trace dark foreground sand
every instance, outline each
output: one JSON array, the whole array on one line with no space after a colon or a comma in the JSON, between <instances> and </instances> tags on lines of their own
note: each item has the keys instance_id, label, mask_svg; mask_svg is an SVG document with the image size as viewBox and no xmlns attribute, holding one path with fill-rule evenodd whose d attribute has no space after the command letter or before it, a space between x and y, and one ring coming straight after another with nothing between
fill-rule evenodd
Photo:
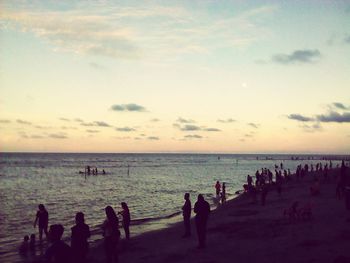
<instances>
[{"instance_id":1,"label":"dark foreground sand","mask_svg":"<svg viewBox=\"0 0 350 263\"><path fill-rule=\"evenodd\" d=\"M314 262L350 262L350 220L350 212L345 209L344 199L338 200L335 194L336 183L334 177L340 170L333 170L330 172L331 182L325 182L321 180L320 195L312 197L309 191L312 181L313 175L309 175L299 182L295 179L291 182L284 184L281 197L277 193L275 189L268 192L266 205L261 207L259 195L258 203L254 203L249 195L244 194L235 199L228 202L211 213L208 224L207 249L196 249L197 243L194 222L192 222L192 237L187 239L181 238L183 231L183 225L179 223L168 229L152 232L133 238L127 243L122 239L120 246L120 262L201 262L205 263L224 262L257 262L261 263ZM284 209L290 207L294 201L299 201L301 207L311 201L313 215L311 219L300 219L292 220L282 214ZM100 244L90 250L90 262L105 262L103 246ZM350 176L349 169L346 173Z\"/></svg>"}]
</instances>

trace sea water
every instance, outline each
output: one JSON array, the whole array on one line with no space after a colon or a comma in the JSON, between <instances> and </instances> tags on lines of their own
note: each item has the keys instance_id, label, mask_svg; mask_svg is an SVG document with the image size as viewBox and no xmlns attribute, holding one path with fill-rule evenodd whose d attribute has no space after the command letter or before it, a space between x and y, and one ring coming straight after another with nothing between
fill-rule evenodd
<instances>
[{"instance_id":1,"label":"sea water","mask_svg":"<svg viewBox=\"0 0 350 263\"><path fill-rule=\"evenodd\" d=\"M283 163L285 169L290 169L293 173L299 163L317 163L322 156L299 156L303 161L291 160L291 155L229 155L207 154L112 154L66 153L0 153L0 262L13 261L18 253L17 249L24 235L35 233L38 239L37 230L33 226L38 204L44 204L49 213L49 224L62 224L65 228L64 236L66 241L70 235L70 229L74 224L75 214L80 211L84 213L86 223L90 225L93 235L91 241L101 238L100 226L105 218L104 208L109 204L117 211L121 211L120 202L128 203L132 218L132 236L148 230L163 227L162 219L167 218L180 213L183 202L183 194L188 191L191 195L192 204L196 201L196 197L200 192L212 205L216 199L214 186L216 181L225 182L228 195L233 196L236 191L241 189L246 180L248 174L254 176L255 171L264 167L274 171L274 166ZM87 165L93 168L97 167L98 175L85 175L84 171ZM101 174L103 170L107 171L105 175Z\"/></svg>"}]
</instances>

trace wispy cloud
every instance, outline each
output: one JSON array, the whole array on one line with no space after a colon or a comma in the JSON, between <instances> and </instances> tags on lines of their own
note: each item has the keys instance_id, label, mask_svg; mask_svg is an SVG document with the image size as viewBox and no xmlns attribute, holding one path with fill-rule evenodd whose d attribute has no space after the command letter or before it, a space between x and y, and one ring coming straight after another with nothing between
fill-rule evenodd
<instances>
[{"instance_id":1,"label":"wispy cloud","mask_svg":"<svg viewBox=\"0 0 350 263\"><path fill-rule=\"evenodd\" d=\"M150 136L146 138L149 140L160 140L160 138L155 136Z\"/></svg>"},{"instance_id":2,"label":"wispy cloud","mask_svg":"<svg viewBox=\"0 0 350 263\"><path fill-rule=\"evenodd\" d=\"M146 110L146 108L140 105L132 103L128 104L116 104L111 106L111 110L115 111L130 112L145 112Z\"/></svg>"},{"instance_id":3,"label":"wispy cloud","mask_svg":"<svg viewBox=\"0 0 350 263\"><path fill-rule=\"evenodd\" d=\"M334 102L332 105L336 108L343 110L345 110L349 108L347 107L343 104L339 102Z\"/></svg>"},{"instance_id":4,"label":"wispy cloud","mask_svg":"<svg viewBox=\"0 0 350 263\"><path fill-rule=\"evenodd\" d=\"M61 118L58 119L62 121L70 122L70 119L61 117Z\"/></svg>"},{"instance_id":5,"label":"wispy cloud","mask_svg":"<svg viewBox=\"0 0 350 263\"><path fill-rule=\"evenodd\" d=\"M104 66L94 62L91 62L89 63L90 67L91 67L98 70L102 70L106 68Z\"/></svg>"},{"instance_id":6,"label":"wispy cloud","mask_svg":"<svg viewBox=\"0 0 350 263\"><path fill-rule=\"evenodd\" d=\"M181 126L178 128L182 131L197 131L201 130L201 127L195 125L191 125L189 124L187 125Z\"/></svg>"},{"instance_id":7,"label":"wispy cloud","mask_svg":"<svg viewBox=\"0 0 350 263\"><path fill-rule=\"evenodd\" d=\"M74 121L76 122L80 122L78 123L85 122L83 120L79 118L75 118Z\"/></svg>"},{"instance_id":8,"label":"wispy cloud","mask_svg":"<svg viewBox=\"0 0 350 263\"><path fill-rule=\"evenodd\" d=\"M321 123L313 123L315 124L309 125L305 124L301 125L301 129L302 128L304 132L310 133L319 132L317 131L322 131L323 129L321 125L319 124Z\"/></svg>"},{"instance_id":9,"label":"wispy cloud","mask_svg":"<svg viewBox=\"0 0 350 263\"><path fill-rule=\"evenodd\" d=\"M92 122L81 122L80 125L90 127L112 127L111 125L105 122L101 121L96 121Z\"/></svg>"},{"instance_id":10,"label":"wispy cloud","mask_svg":"<svg viewBox=\"0 0 350 263\"><path fill-rule=\"evenodd\" d=\"M228 13L217 19L212 20L207 8L198 9L194 12L185 7L156 4L152 2L124 5L106 1L102 2L92 2L67 10L48 10L47 6L41 5L30 8L22 8L20 12L15 9L9 9L0 13L0 19L15 29L32 33L53 45L55 50L81 54L105 56L120 59L136 59L146 57L152 57L165 58L188 53L208 53L213 50L223 48L245 47L266 38L270 31L263 23L264 19L269 17L277 10L277 6L264 6L237 13Z\"/></svg>"},{"instance_id":11,"label":"wispy cloud","mask_svg":"<svg viewBox=\"0 0 350 263\"><path fill-rule=\"evenodd\" d=\"M1 118L0 123L11 123L11 121L6 119L2 119Z\"/></svg>"},{"instance_id":12,"label":"wispy cloud","mask_svg":"<svg viewBox=\"0 0 350 263\"><path fill-rule=\"evenodd\" d=\"M231 118L227 118L229 119L218 119L217 122L224 123L231 123L236 122L236 120Z\"/></svg>"},{"instance_id":13,"label":"wispy cloud","mask_svg":"<svg viewBox=\"0 0 350 263\"><path fill-rule=\"evenodd\" d=\"M159 122L161 120L157 118L154 118L149 121L154 122Z\"/></svg>"},{"instance_id":14,"label":"wispy cloud","mask_svg":"<svg viewBox=\"0 0 350 263\"><path fill-rule=\"evenodd\" d=\"M176 121L176 122L181 123L187 123L187 124L191 123L195 123L195 121L191 119L186 119L179 117Z\"/></svg>"},{"instance_id":15,"label":"wispy cloud","mask_svg":"<svg viewBox=\"0 0 350 263\"><path fill-rule=\"evenodd\" d=\"M203 131L214 132L220 132L221 130L217 128L202 128Z\"/></svg>"},{"instance_id":16,"label":"wispy cloud","mask_svg":"<svg viewBox=\"0 0 350 263\"><path fill-rule=\"evenodd\" d=\"M314 121L314 118L301 115L302 114L291 114L287 116L289 119L296 120L302 122L307 122Z\"/></svg>"},{"instance_id":17,"label":"wispy cloud","mask_svg":"<svg viewBox=\"0 0 350 263\"><path fill-rule=\"evenodd\" d=\"M66 134L64 133L52 133L48 135L49 138L56 139L66 139L68 138Z\"/></svg>"},{"instance_id":18,"label":"wispy cloud","mask_svg":"<svg viewBox=\"0 0 350 263\"><path fill-rule=\"evenodd\" d=\"M320 59L321 55L320 51L316 49L314 50L310 50L304 49L306 50L296 50L290 54L277 54L272 57L272 60L277 63L283 64L302 63L311 63L316 61Z\"/></svg>"},{"instance_id":19,"label":"wispy cloud","mask_svg":"<svg viewBox=\"0 0 350 263\"><path fill-rule=\"evenodd\" d=\"M195 134L191 135L185 135L184 138L191 139L202 139L203 137L203 136Z\"/></svg>"},{"instance_id":20,"label":"wispy cloud","mask_svg":"<svg viewBox=\"0 0 350 263\"><path fill-rule=\"evenodd\" d=\"M260 125L256 123L254 123L250 122L252 123L247 123L247 125L256 129L258 129Z\"/></svg>"},{"instance_id":21,"label":"wispy cloud","mask_svg":"<svg viewBox=\"0 0 350 263\"><path fill-rule=\"evenodd\" d=\"M86 130L86 132L91 133L98 133L101 131L97 130L93 130L90 129Z\"/></svg>"},{"instance_id":22,"label":"wispy cloud","mask_svg":"<svg viewBox=\"0 0 350 263\"><path fill-rule=\"evenodd\" d=\"M136 131L136 129L129 127L118 127L117 126L116 131L125 132L129 132Z\"/></svg>"},{"instance_id":23,"label":"wispy cloud","mask_svg":"<svg viewBox=\"0 0 350 263\"><path fill-rule=\"evenodd\" d=\"M31 122L19 119L17 119L16 122L20 124L27 125L32 125L32 123Z\"/></svg>"}]
</instances>

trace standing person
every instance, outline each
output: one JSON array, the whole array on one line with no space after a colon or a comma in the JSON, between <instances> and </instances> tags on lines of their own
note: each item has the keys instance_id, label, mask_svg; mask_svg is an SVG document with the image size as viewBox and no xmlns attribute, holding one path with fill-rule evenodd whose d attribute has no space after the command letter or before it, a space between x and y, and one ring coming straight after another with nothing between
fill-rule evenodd
<instances>
[{"instance_id":1,"label":"standing person","mask_svg":"<svg viewBox=\"0 0 350 263\"><path fill-rule=\"evenodd\" d=\"M90 236L90 231L89 227L86 223L85 225L84 215L82 212L78 212L75 218L76 224L75 226L71 228L71 247L73 251L75 262L85 262L86 260L86 256L88 252L89 248L89 245L87 240Z\"/></svg>"},{"instance_id":2,"label":"standing person","mask_svg":"<svg viewBox=\"0 0 350 263\"><path fill-rule=\"evenodd\" d=\"M205 248L206 238L206 227L208 218L210 211L210 207L208 202L204 200L204 197L200 194L199 194L196 202L194 208L194 212L196 213L195 220L197 232L198 239L199 243L198 248Z\"/></svg>"},{"instance_id":3,"label":"standing person","mask_svg":"<svg viewBox=\"0 0 350 263\"><path fill-rule=\"evenodd\" d=\"M222 185L221 201L222 205L226 200L226 188L225 181Z\"/></svg>"},{"instance_id":4,"label":"standing person","mask_svg":"<svg viewBox=\"0 0 350 263\"><path fill-rule=\"evenodd\" d=\"M49 237L52 244L46 251L45 255L46 261L44 262L63 263L72 263L73 261L72 253L71 249L66 243L61 240L64 230L63 226L60 224L55 224L57 225L52 225L50 226Z\"/></svg>"},{"instance_id":5,"label":"standing person","mask_svg":"<svg viewBox=\"0 0 350 263\"><path fill-rule=\"evenodd\" d=\"M47 239L48 237L48 225L49 215L44 205L40 203L38 207L39 209L36 214L36 217L34 223L34 229L36 226L38 222L39 228L39 238L40 242L42 241L42 237L43 231L45 234Z\"/></svg>"},{"instance_id":6,"label":"standing person","mask_svg":"<svg viewBox=\"0 0 350 263\"><path fill-rule=\"evenodd\" d=\"M192 206L191 208L190 194L189 193L185 193L184 198L185 202L182 208L183 214L184 225L185 229L185 233L183 236L184 238L187 237L191 236L191 227L190 222Z\"/></svg>"},{"instance_id":7,"label":"standing person","mask_svg":"<svg viewBox=\"0 0 350 263\"><path fill-rule=\"evenodd\" d=\"M118 261L119 263L118 256L117 246L120 238L119 223L117 216L114 210L111 206L107 206L105 209L106 217L106 219L102 225L103 234L104 238L104 242L106 257L106 262L108 263L113 262L117 263Z\"/></svg>"},{"instance_id":8,"label":"standing person","mask_svg":"<svg viewBox=\"0 0 350 263\"><path fill-rule=\"evenodd\" d=\"M122 201L121 206L123 210L117 214L121 214L123 219L123 226L125 234L126 239L129 239L130 237L130 233L129 228L131 220L129 209L127 203L123 202Z\"/></svg>"},{"instance_id":9,"label":"standing person","mask_svg":"<svg viewBox=\"0 0 350 263\"><path fill-rule=\"evenodd\" d=\"M221 188L221 186L218 180L215 185L216 192L216 196L219 196L220 194Z\"/></svg>"}]
</instances>

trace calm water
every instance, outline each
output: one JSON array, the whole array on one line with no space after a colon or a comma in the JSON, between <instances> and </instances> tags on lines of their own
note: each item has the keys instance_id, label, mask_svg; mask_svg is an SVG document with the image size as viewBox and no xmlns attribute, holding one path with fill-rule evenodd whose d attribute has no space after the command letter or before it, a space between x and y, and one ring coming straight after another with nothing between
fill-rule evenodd
<instances>
[{"instance_id":1,"label":"calm water","mask_svg":"<svg viewBox=\"0 0 350 263\"><path fill-rule=\"evenodd\" d=\"M254 175L255 171L263 167L273 169L274 165L283 162L285 167L294 171L296 166L302 161L291 161L289 155L269 155L274 160L267 160L262 154L257 161L256 155L212 155L190 154L74 154L52 153L48 154L36 153L0 153L0 261L3 262L17 254L17 248L24 235L38 232L32 228L38 203L44 203L49 213L49 224L60 223L65 226L65 237L70 236L70 229L74 224L74 217L77 212L81 211L85 213L86 222L90 225L95 234L92 239L101 238L99 226L105 218L104 207L111 204L116 210L120 210L119 204L123 201L128 203L134 223L139 227L132 227L132 234L137 234L150 228L152 224L156 225L159 220L180 212L183 201L183 193L190 192L193 203L197 194L202 193L209 202L213 202L214 185L216 180L226 183L228 193L232 195L235 191L241 189L248 173ZM96 166L100 171L105 170L108 174L86 177L78 173L87 165ZM316 164L317 160L303 162ZM130 168L128 175L128 164Z\"/></svg>"}]
</instances>

